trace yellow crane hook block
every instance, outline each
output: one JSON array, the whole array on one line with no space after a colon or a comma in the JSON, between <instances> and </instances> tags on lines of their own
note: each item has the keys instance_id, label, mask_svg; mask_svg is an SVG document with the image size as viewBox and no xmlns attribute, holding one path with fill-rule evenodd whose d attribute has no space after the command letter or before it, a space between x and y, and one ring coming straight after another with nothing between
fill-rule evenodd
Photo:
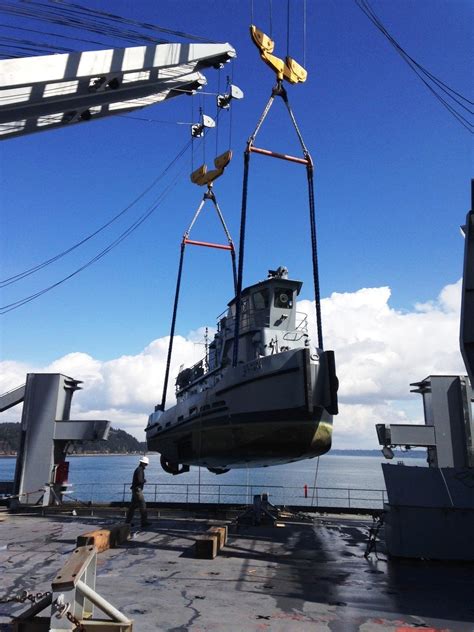
<instances>
[{"instance_id":1,"label":"yellow crane hook block","mask_svg":"<svg viewBox=\"0 0 474 632\"><path fill-rule=\"evenodd\" d=\"M284 60L271 54L274 50L275 44L273 40L255 26L251 24L250 31L252 40L260 51L260 57L270 68L276 72L279 81L285 80L293 84L305 82L307 78L307 71L291 57L288 57Z\"/></svg>"},{"instance_id":2,"label":"yellow crane hook block","mask_svg":"<svg viewBox=\"0 0 474 632\"><path fill-rule=\"evenodd\" d=\"M284 78L289 82L293 84L305 82L308 74L305 68L303 67L290 57L286 57L285 60L284 74Z\"/></svg>"},{"instance_id":3,"label":"yellow crane hook block","mask_svg":"<svg viewBox=\"0 0 474 632\"><path fill-rule=\"evenodd\" d=\"M260 50L262 52L272 53L274 49L275 44L273 40L262 31L252 24L250 27L250 31L252 39L255 44Z\"/></svg>"},{"instance_id":4,"label":"yellow crane hook block","mask_svg":"<svg viewBox=\"0 0 474 632\"><path fill-rule=\"evenodd\" d=\"M250 28L250 32L252 40L260 51L260 57L270 68L276 72L278 80L283 80L285 64L284 60L270 54L274 49L274 41L255 26L251 24Z\"/></svg>"},{"instance_id":5,"label":"yellow crane hook block","mask_svg":"<svg viewBox=\"0 0 474 632\"><path fill-rule=\"evenodd\" d=\"M200 180L204 177L207 172L207 165L203 164L191 174L191 181L196 184L201 184Z\"/></svg>"},{"instance_id":6,"label":"yellow crane hook block","mask_svg":"<svg viewBox=\"0 0 474 632\"><path fill-rule=\"evenodd\" d=\"M223 174L225 168L230 162L232 158L232 151L228 150L219 156L215 158L214 163L216 169L208 172L206 164L202 165L191 174L191 181L195 184L199 186L209 185L215 180Z\"/></svg>"},{"instance_id":7,"label":"yellow crane hook block","mask_svg":"<svg viewBox=\"0 0 474 632\"><path fill-rule=\"evenodd\" d=\"M214 164L217 169L224 169L230 162L232 158L232 150L228 150L219 156L214 160Z\"/></svg>"}]
</instances>

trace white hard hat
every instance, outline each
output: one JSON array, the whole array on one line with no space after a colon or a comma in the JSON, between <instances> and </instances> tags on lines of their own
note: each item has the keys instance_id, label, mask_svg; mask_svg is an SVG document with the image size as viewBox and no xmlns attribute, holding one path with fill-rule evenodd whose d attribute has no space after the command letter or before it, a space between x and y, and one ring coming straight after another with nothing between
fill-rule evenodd
<instances>
[{"instance_id":1,"label":"white hard hat","mask_svg":"<svg viewBox=\"0 0 474 632\"><path fill-rule=\"evenodd\" d=\"M143 456L140 460L139 462L144 464L147 465L149 464L149 458L147 456Z\"/></svg>"}]
</instances>

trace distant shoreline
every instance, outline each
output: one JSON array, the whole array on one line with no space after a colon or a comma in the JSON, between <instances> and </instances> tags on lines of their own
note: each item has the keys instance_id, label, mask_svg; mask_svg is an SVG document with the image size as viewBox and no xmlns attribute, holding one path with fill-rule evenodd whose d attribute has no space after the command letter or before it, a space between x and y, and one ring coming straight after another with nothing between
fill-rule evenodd
<instances>
[{"instance_id":1,"label":"distant shoreline","mask_svg":"<svg viewBox=\"0 0 474 632\"><path fill-rule=\"evenodd\" d=\"M344 456L367 457L381 457L382 455L381 450L350 450L337 449L328 451L327 456ZM70 454L66 458L89 457L128 456L142 456L144 452L114 453L100 453L94 452L92 453ZM394 452L394 459L409 458L426 458L426 450L412 450L405 452ZM0 458L16 458L16 454L0 454ZM156 452L147 452L147 454L155 455L159 454Z\"/></svg>"}]
</instances>

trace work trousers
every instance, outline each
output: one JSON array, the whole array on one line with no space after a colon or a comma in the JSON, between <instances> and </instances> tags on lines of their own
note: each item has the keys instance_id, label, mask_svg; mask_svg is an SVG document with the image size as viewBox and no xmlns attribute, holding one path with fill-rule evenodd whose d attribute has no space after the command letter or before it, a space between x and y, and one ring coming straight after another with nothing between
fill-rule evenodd
<instances>
[{"instance_id":1,"label":"work trousers","mask_svg":"<svg viewBox=\"0 0 474 632\"><path fill-rule=\"evenodd\" d=\"M130 506L127 513L126 519L126 523L131 523L134 515L135 509L139 509L141 517L141 525L144 526L147 522L147 512L146 503L144 497L143 490L137 489L132 490L132 498Z\"/></svg>"}]
</instances>

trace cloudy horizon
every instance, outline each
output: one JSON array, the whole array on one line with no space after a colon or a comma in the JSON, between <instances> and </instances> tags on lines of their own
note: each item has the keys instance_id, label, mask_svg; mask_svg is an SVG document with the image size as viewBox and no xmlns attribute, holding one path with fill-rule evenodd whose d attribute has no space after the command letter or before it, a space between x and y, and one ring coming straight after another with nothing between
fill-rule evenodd
<instances>
[{"instance_id":1,"label":"cloudy horizon","mask_svg":"<svg viewBox=\"0 0 474 632\"><path fill-rule=\"evenodd\" d=\"M334 449L368 449L377 447L374 425L378 423L423 423L422 400L410 393L409 384L432 374L465 373L458 342L461 293L461 280L442 288L438 296L429 302L415 304L411 310L397 310L390 306L391 292L389 287L362 288L354 292L334 293L321 301L326 349L335 349L338 380L340 413L334 420ZM148 415L160 399L169 338L166 336L152 341L136 355L124 355L105 361L76 350L44 366L32 365L12 360L1 362L0 392L5 392L23 383L27 372L59 372L84 381L83 390L75 395L70 418L109 419L114 427L124 429L142 441ZM185 336L175 336L171 376L176 375L181 365L191 365L203 356L202 340L205 328L201 327ZM311 300L298 301L297 309L308 314L310 332L315 330L314 304ZM3 414L2 421L19 421L21 411L20 407ZM173 383L171 378L166 403L171 406L174 402Z\"/></svg>"}]
</instances>

